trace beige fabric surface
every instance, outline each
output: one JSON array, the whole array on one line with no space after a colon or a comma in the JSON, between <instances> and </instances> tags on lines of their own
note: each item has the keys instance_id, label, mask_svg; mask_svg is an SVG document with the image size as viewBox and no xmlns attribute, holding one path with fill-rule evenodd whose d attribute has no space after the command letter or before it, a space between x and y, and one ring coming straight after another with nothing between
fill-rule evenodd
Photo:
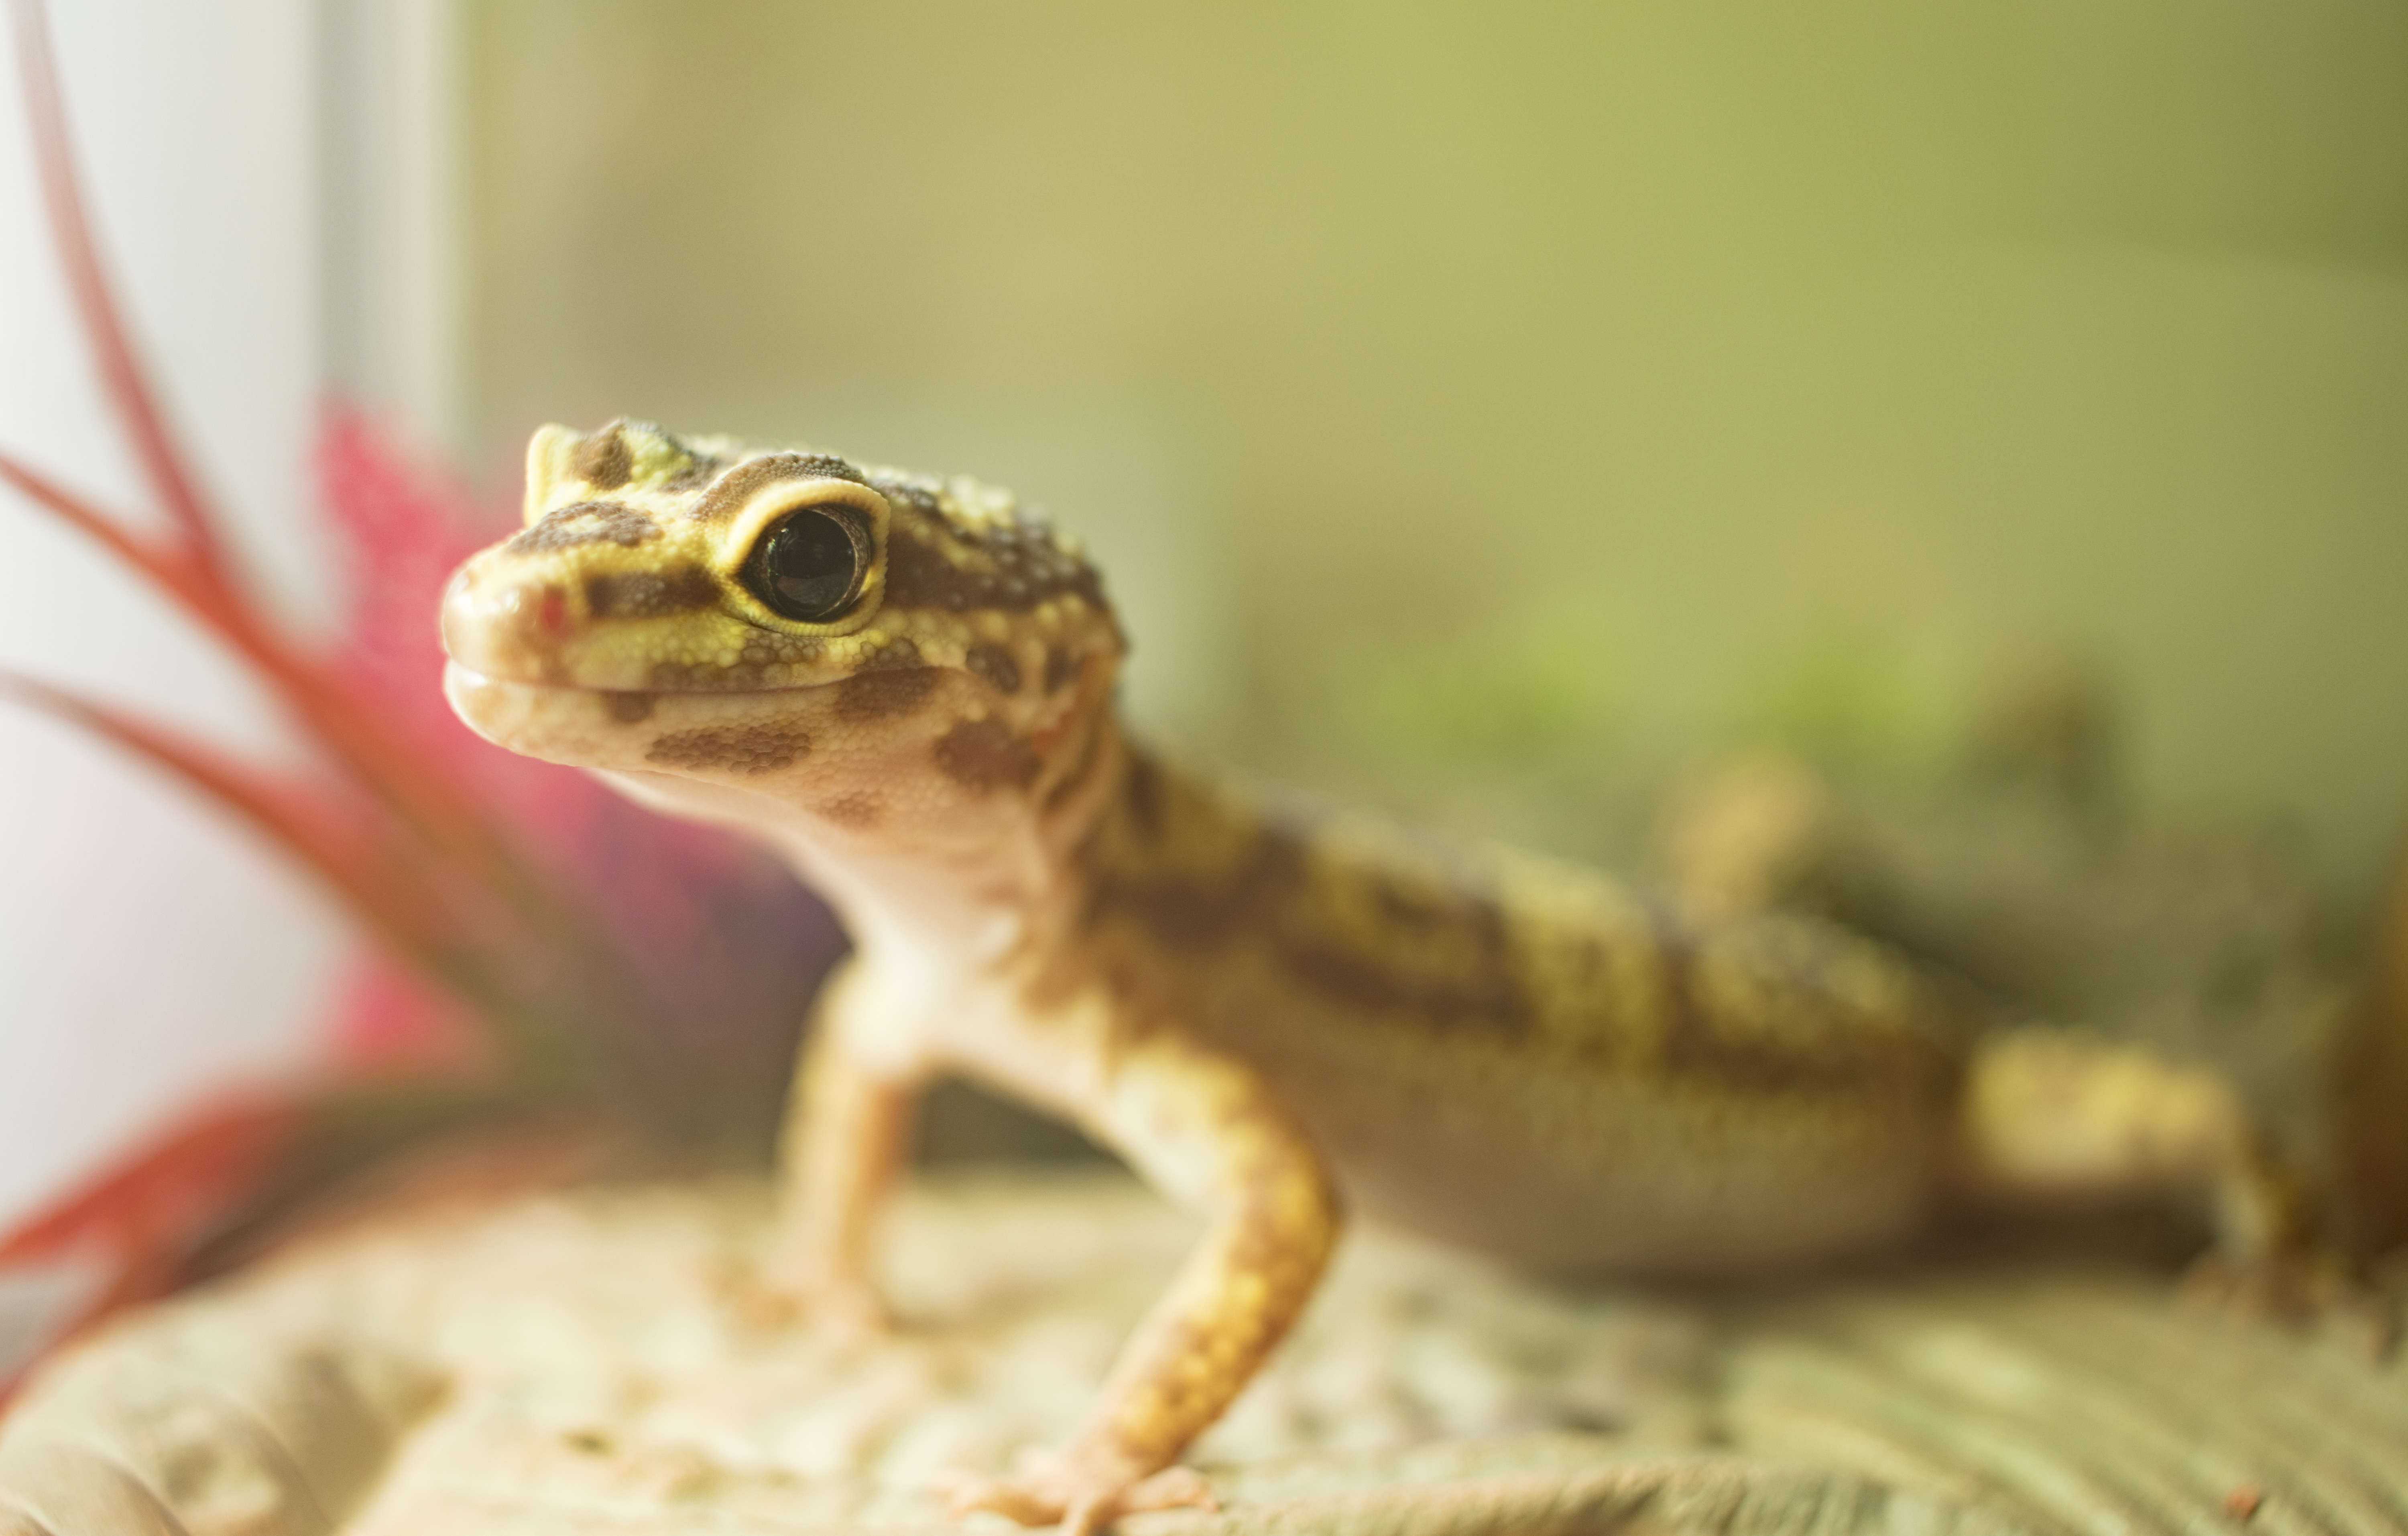
<instances>
[{"instance_id":1,"label":"beige fabric surface","mask_svg":"<svg viewBox=\"0 0 2408 1536\"><path fill-rule=\"evenodd\" d=\"M911 1189L890 1233L888 1280L905 1324L894 1339L853 1344L749 1327L728 1297L762 1234L763 1191L744 1182L592 1188L354 1227L112 1326L49 1365L0 1427L0 1532L7 1536L568 1536L952 1530L928 1486L946 1468L993 1469L1072 1426L1122 1335L1176 1264L1193 1224L1123 1178L1087 1172L962 1176ZM1259 1531L1441 1533L1482 1531L1971 1532L2389 1531L2408 1530L2408 1371L2348 1345L2177 1307L2170 1276L2088 1261L1921 1269L1720 1295L1540 1285L1399 1238L1359 1232L1277 1365L1195 1450L1226 1507L1130 1519L1132 1536Z\"/></svg>"}]
</instances>

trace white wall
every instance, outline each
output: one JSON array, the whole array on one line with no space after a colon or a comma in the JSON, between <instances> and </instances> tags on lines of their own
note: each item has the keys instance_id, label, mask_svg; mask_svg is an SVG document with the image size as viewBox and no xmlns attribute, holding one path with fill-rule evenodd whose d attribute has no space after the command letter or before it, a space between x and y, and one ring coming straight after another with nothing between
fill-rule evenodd
<instances>
[{"instance_id":1,"label":"white wall","mask_svg":"<svg viewBox=\"0 0 2408 1536\"><path fill-rule=\"evenodd\" d=\"M455 194L459 144L456 22L450 0L320 0L320 115L321 349L327 379L350 399L374 409L385 425L420 452L457 452L466 434L457 411L460 342L460 221Z\"/></svg>"},{"instance_id":2,"label":"white wall","mask_svg":"<svg viewBox=\"0 0 2408 1536\"><path fill-rule=\"evenodd\" d=\"M332 966L346 939L323 902L274 856L159 775L64 726L0 703L0 1227L212 1085L303 1060ZM233 537L280 606L308 626L323 627L336 605L311 516L308 460L320 366L315 20L309 0L195 6L185 0L53 0L53 30L88 192L107 257L181 438L229 515ZM274 717L235 669L150 593L12 493L0 490L0 666L81 688L258 754L290 751ZM0 446L117 507L144 508L133 463L108 420L44 233L10 50L0 88Z\"/></svg>"}]
</instances>

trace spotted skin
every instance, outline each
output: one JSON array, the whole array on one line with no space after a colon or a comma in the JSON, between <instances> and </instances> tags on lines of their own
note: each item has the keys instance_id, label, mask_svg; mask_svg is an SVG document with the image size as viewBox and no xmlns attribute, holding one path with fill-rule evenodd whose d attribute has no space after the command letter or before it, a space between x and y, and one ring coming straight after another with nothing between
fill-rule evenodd
<instances>
[{"instance_id":1,"label":"spotted skin","mask_svg":"<svg viewBox=\"0 0 2408 1536\"><path fill-rule=\"evenodd\" d=\"M1020 667L1007 648L987 644L978 644L969 648L965 658L968 669L985 680L1000 693L1010 695L1018 693L1021 685Z\"/></svg>"},{"instance_id":2,"label":"spotted skin","mask_svg":"<svg viewBox=\"0 0 2408 1536\"><path fill-rule=\"evenodd\" d=\"M1171 1464L1243 1387L1312 1296L1349 1206L1551 1270L1708 1274L1793 1264L1901 1240L1949 1200L2069 1200L2139 1188L2216 1187L2238 1257L2259 1259L2291 1241L2254 1137L2213 1082L2064 1037L1984 1031L1963 1003L1875 948L1799 921L1765 917L1694 926L1597 873L1522 854L1437 852L1354 815L1282 815L1184 774L1125 739L1111 707L1124 641L1099 580L1076 545L992 487L616 421L590 436L548 426L529 445L525 531L468 561L446 593L447 693L470 725L508 749L590 769L655 809L738 828L777 850L839 908L857 951L823 995L782 1155L791 1204L769 1287L825 1326L876 1326L871 1240L917 1092L937 1072L966 1072L1076 1123L1211 1219L1190 1263L1127 1346L1067 1450L1019 1476L960 1486L959 1502L1084 1532L1135 1509L1207 1497ZM856 601L821 623L793 620L750 585L751 556L784 520L809 509L867 529Z\"/></svg>"},{"instance_id":3,"label":"spotted skin","mask_svg":"<svg viewBox=\"0 0 2408 1536\"><path fill-rule=\"evenodd\" d=\"M738 725L708 728L659 736L651 745L644 759L648 764L673 770L730 772L749 777L781 771L809 754L810 733L801 725L770 721Z\"/></svg>"},{"instance_id":4,"label":"spotted skin","mask_svg":"<svg viewBox=\"0 0 2408 1536\"><path fill-rule=\"evenodd\" d=\"M915 712L927 699L940 681L938 672L932 667L865 671L836 684L836 711L840 721L850 724L864 724Z\"/></svg>"},{"instance_id":5,"label":"spotted skin","mask_svg":"<svg viewBox=\"0 0 2408 1536\"><path fill-rule=\"evenodd\" d=\"M932 759L939 772L973 794L985 795L1007 789L1025 789L1043 768L1040 757L1025 739L1016 735L1003 721L990 717L960 721L950 727L933 747Z\"/></svg>"},{"instance_id":6,"label":"spotted skin","mask_svg":"<svg viewBox=\"0 0 2408 1536\"><path fill-rule=\"evenodd\" d=\"M613 491L628 482L634 472L632 456L626 441L617 429L607 427L586 438L579 448L572 462L577 477L597 492Z\"/></svg>"},{"instance_id":7,"label":"spotted skin","mask_svg":"<svg viewBox=\"0 0 2408 1536\"><path fill-rule=\"evenodd\" d=\"M651 617L689 612L716 605L720 587L709 571L694 565L678 565L657 572L605 573L587 578L584 583L585 607L594 620Z\"/></svg>"},{"instance_id":8,"label":"spotted skin","mask_svg":"<svg viewBox=\"0 0 2408 1536\"><path fill-rule=\"evenodd\" d=\"M555 510L513 538L508 546L517 553L535 554L601 541L628 548L660 537L662 529L642 512L618 502L590 499Z\"/></svg>"}]
</instances>

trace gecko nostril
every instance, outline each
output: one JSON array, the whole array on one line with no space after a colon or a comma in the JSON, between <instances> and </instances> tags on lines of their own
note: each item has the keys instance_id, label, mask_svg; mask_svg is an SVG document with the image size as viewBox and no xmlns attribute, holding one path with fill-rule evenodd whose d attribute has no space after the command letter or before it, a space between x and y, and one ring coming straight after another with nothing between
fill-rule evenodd
<instances>
[{"instance_id":1,"label":"gecko nostril","mask_svg":"<svg viewBox=\"0 0 2408 1536\"><path fill-rule=\"evenodd\" d=\"M566 597L563 589L557 585L548 585L543 588L537 606L536 617L538 629L547 639L556 639L565 635L569 625Z\"/></svg>"}]
</instances>

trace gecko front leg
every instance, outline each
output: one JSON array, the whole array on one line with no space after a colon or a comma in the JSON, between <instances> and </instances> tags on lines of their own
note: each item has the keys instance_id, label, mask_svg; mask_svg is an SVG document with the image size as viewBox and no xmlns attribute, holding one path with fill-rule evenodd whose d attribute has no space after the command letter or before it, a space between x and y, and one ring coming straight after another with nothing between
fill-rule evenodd
<instances>
[{"instance_id":1,"label":"gecko front leg","mask_svg":"<svg viewBox=\"0 0 2408 1536\"><path fill-rule=\"evenodd\" d=\"M1178 1504L1211 1504L1202 1478L1171 1465L1193 1439L1221 1415L1297 1317L1318 1284L1340 1228L1335 1189L1320 1158L1252 1069L1166 1031L1125 1047L1106 1072L1102 1100L1087 1117L1087 1127L1167 1193L1211 1211L1211 1226L1170 1286L1124 1348L1083 1427L1068 1447L1010 1479L962 1481L953 1490L955 1510L993 1510L1026 1525L1060 1522L1067 1536L1088 1536L1125 1514Z\"/></svg>"},{"instance_id":2,"label":"gecko front leg","mask_svg":"<svg viewBox=\"0 0 2408 1536\"><path fill-rule=\"evenodd\" d=\"M843 1335L882 1334L889 1319L872 1276L876 1229L906 1156L924 1070L876 1061L855 1045L848 1026L865 994L857 960L830 980L794 1082L781 1153L781 1210L776 1243L756 1300L764 1322L796 1317Z\"/></svg>"}]
</instances>

